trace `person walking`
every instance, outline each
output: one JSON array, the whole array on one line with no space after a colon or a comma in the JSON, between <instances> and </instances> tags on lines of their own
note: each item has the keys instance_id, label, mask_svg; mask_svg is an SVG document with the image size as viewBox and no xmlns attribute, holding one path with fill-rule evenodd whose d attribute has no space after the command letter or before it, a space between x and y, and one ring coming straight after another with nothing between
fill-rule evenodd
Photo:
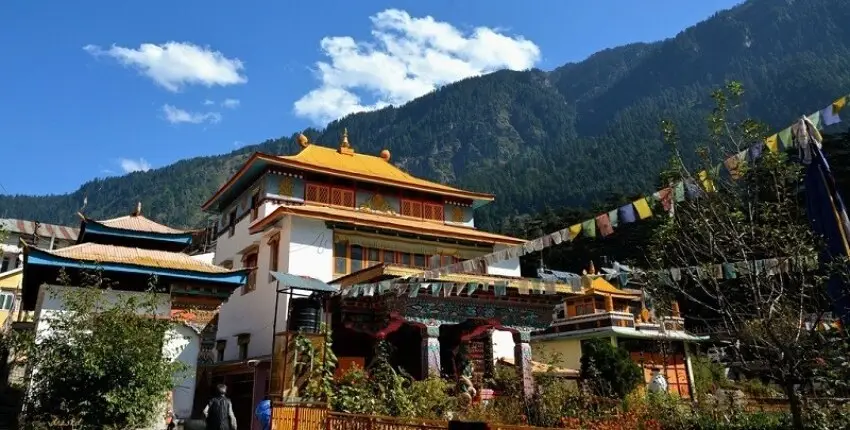
<instances>
[{"instance_id":1,"label":"person walking","mask_svg":"<svg viewBox=\"0 0 850 430\"><path fill-rule=\"evenodd\" d=\"M227 388L223 383L217 386L218 395L210 400L203 411L206 421L206 430L237 430L237 424L230 399L226 395Z\"/></svg>"},{"instance_id":2,"label":"person walking","mask_svg":"<svg viewBox=\"0 0 850 430\"><path fill-rule=\"evenodd\" d=\"M257 419L261 425L261 430L271 430L271 406L270 397L266 394L257 406L255 410L255 415Z\"/></svg>"}]
</instances>

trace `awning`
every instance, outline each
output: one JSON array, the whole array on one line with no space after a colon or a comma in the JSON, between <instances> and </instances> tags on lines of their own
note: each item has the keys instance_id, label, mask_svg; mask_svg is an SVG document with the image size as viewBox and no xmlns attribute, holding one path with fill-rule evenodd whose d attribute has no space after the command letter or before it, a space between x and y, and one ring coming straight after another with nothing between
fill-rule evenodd
<instances>
[{"instance_id":1,"label":"awning","mask_svg":"<svg viewBox=\"0 0 850 430\"><path fill-rule=\"evenodd\" d=\"M317 292L336 292L339 290L338 286L333 286L312 277L302 276L278 272L271 272L271 275L284 286L296 289L307 290Z\"/></svg>"}]
</instances>

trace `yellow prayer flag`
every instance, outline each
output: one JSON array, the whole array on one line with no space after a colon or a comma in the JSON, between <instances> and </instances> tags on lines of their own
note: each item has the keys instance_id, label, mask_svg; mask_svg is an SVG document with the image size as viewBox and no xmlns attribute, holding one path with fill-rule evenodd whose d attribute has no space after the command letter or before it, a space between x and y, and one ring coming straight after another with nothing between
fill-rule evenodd
<instances>
[{"instance_id":1,"label":"yellow prayer flag","mask_svg":"<svg viewBox=\"0 0 850 430\"><path fill-rule=\"evenodd\" d=\"M647 201L646 198L642 198L633 202L636 211L640 219L645 219L651 217L652 213Z\"/></svg>"},{"instance_id":2,"label":"yellow prayer flag","mask_svg":"<svg viewBox=\"0 0 850 430\"><path fill-rule=\"evenodd\" d=\"M832 103L832 108L833 114L838 115L840 111L844 108L847 102L847 97L845 96L838 99Z\"/></svg>"},{"instance_id":3,"label":"yellow prayer flag","mask_svg":"<svg viewBox=\"0 0 850 430\"><path fill-rule=\"evenodd\" d=\"M580 234L582 229L582 225L580 224L576 224L569 227L570 240L574 239Z\"/></svg>"},{"instance_id":4,"label":"yellow prayer flag","mask_svg":"<svg viewBox=\"0 0 850 430\"><path fill-rule=\"evenodd\" d=\"M698 173L698 177L702 184L704 189L708 192L715 192L715 187L713 181L709 176L707 171L703 170Z\"/></svg>"},{"instance_id":5,"label":"yellow prayer flag","mask_svg":"<svg viewBox=\"0 0 850 430\"><path fill-rule=\"evenodd\" d=\"M777 134L773 134L775 135L770 136L765 139L765 143L768 148L769 148L771 152L778 152L778 138Z\"/></svg>"}]
</instances>

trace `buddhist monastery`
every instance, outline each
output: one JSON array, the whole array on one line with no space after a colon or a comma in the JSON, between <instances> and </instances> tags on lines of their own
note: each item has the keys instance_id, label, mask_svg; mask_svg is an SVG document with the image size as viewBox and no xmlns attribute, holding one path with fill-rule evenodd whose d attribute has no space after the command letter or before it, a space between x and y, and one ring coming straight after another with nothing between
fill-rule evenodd
<instances>
[{"instance_id":1,"label":"buddhist monastery","mask_svg":"<svg viewBox=\"0 0 850 430\"><path fill-rule=\"evenodd\" d=\"M204 210L219 215L214 263L227 267L252 269L246 284L223 305L219 317L216 366L207 366L214 382L227 382L237 416L250 420L251 409L269 389L270 368L275 332L316 330L321 313L334 331L334 348L342 366L369 363L377 340L391 341L402 364L412 375L455 375L460 371L457 353L459 348L467 351L463 362L473 362L476 383L481 384L498 356L517 357L530 382L530 332L546 328L551 321L552 307L564 299L557 294L536 295L520 294L523 284L518 257L470 268L462 273L446 274L409 281L426 270L472 259L525 242L519 239L475 229L474 210L494 200L492 195L468 191L417 178L394 166L388 149L374 155L357 153L346 131L336 148L321 146L299 135L300 150L296 155L280 156L256 153L203 206ZM308 297L282 300L275 315L276 291L282 279L311 279L339 290L325 309ZM378 283L394 285L372 291L361 286ZM494 347L504 349L502 354L492 352Z\"/></svg>"},{"instance_id":2,"label":"buddhist monastery","mask_svg":"<svg viewBox=\"0 0 850 430\"><path fill-rule=\"evenodd\" d=\"M559 357L559 365L573 369L579 369L582 352L582 342L587 339L598 338L610 339L613 345L622 347L629 351L632 358L643 369L647 385L659 374L664 376L669 392L688 398L692 396L693 378L688 344L705 339L686 332L678 304L673 302L671 316L658 317L646 305L643 291L618 288L596 273L591 262L590 269L581 276L582 289L580 294L569 296L555 307L552 326L532 334L532 347L536 355L546 357Z\"/></svg>"},{"instance_id":3,"label":"buddhist monastery","mask_svg":"<svg viewBox=\"0 0 850 430\"><path fill-rule=\"evenodd\" d=\"M150 289L152 281L161 303L157 316L174 318L181 322L173 333L167 334L169 340L164 349L174 354L173 359L179 360L188 366L187 376L181 378L172 394L172 410L179 419L190 418L194 405L197 364L213 360L212 352L215 339L215 319L218 308L247 278L245 271L230 269L214 265L182 252L191 242L193 233L174 229L143 216L140 203L130 215L108 220L96 221L83 216L76 244L60 249L45 249L24 244L22 308L26 311L35 311L35 328L37 333L50 329L46 315L64 310L62 293L79 285L84 273L97 270L106 278L115 283L110 293L119 296L138 294ZM64 270L70 280L70 285L58 285L59 270Z\"/></svg>"}]
</instances>

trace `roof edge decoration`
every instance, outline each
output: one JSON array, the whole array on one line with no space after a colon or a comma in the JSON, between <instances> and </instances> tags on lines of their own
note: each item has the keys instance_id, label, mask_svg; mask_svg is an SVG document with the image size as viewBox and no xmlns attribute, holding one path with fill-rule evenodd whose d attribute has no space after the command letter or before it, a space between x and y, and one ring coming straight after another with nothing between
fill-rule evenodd
<instances>
[{"instance_id":1,"label":"roof edge decoration","mask_svg":"<svg viewBox=\"0 0 850 430\"><path fill-rule=\"evenodd\" d=\"M342 150L338 150L314 144L306 144L296 155L278 156L257 152L253 153L243 166L202 205L203 210L220 210L220 201L229 189L242 182L252 180L268 167L281 167L316 173L430 193L452 198L468 199L473 201L473 207L479 207L494 200L494 196L490 194L463 190L412 176L389 162L389 151L383 152L381 157L356 153L349 147Z\"/></svg>"},{"instance_id":2,"label":"roof edge decoration","mask_svg":"<svg viewBox=\"0 0 850 430\"><path fill-rule=\"evenodd\" d=\"M390 230L439 238L451 238L491 245L500 244L514 245L524 243L525 240L474 229L469 227L463 227L391 216L376 215L368 212L312 205L279 206L270 214L250 226L249 231L252 234L262 231L282 216L291 215L328 221L339 222L359 226Z\"/></svg>"},{"instance_id":3,"label":"roof edge decoration","mask_svg":"<svg viewBox=\"0 0 850 430\"><path fill-rule=\"evenodd\" d=\"M113 227L92 219L84 218L80 228L80 233L78 237L78 242L82 241L86 234L97 234L107 236L112 236L161 241L183 244L187 246L191 244L193 237L193 232L167 233L142 231L117 227Z\"/></svg>"}]
</instances>

